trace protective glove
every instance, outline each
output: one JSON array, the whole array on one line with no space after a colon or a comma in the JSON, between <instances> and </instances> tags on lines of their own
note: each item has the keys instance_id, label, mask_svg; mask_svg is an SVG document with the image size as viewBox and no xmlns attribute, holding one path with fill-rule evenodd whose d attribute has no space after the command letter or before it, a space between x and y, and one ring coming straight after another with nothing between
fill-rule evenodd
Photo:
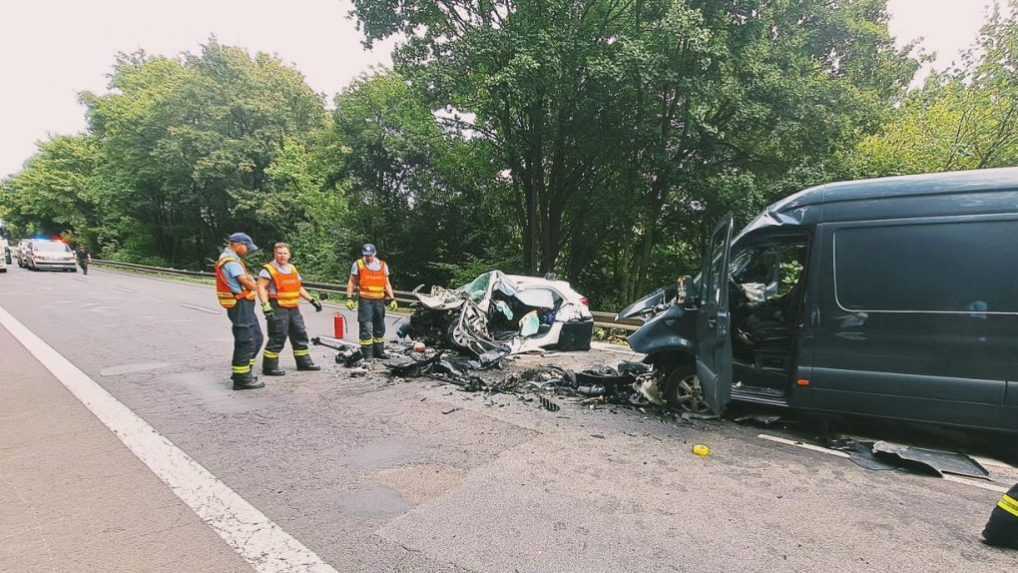
<instances>
[{"instance_id":1,"label":"protective glove","mask_svg":"<svg viewBox=\"0 0 1018 573\"><path fill-rule=\"evenodd\" d=\"M266 318L271 318L274 316L275 312L270 303L268 302L264 302L261 307L264 314Z\"/></svg>"},{"instance_id":2,"label":"protective glove","mask_svg":"<svg viewBox=\"0 0 1018 573\"><path fill-rule=\"evenodd\" d=\"M322 303L317 299L316 298L312 298L309 302L314 307L316 312L321 312L323 309Z\"/></svg>"},{"instance_id":3,"label":"protective glove","mask_svg":"<svg viewBox=\"0 0 1018 573\"><path fill-rule=\"evenodd\" d=\"M352 311L356 309L357 307L357 303L354 299L350 298L351 299L347 299L346 306L348 310Z\"/></svg>"},{"instance_id":4,"label":"protective glove","mask_svg":"<svg viewBox=\"0 0 1018 573\"><path fill-rule=\"evenodd\" d=\"M395 312L398 308L398 304L396 300L391 300L387 306L387 310Z\"/></svg>"}]
</instances>

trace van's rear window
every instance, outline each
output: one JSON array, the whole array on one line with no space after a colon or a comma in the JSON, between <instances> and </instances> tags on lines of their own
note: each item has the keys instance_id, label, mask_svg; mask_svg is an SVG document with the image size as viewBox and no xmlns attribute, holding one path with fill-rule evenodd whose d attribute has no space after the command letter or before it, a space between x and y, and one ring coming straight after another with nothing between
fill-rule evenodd
<instances>
[{"instance_id":1,"label":"van's rear window","mask_svg":"<svg viewBox=\"0 0 1018 573\"><path fill-rule=\"evenodd\" d=\"M836 294L841 305L852 310L978 312L1018 312L1018 221L986 221L980 222L872 226L839 229L834 233Z\"/></svg>"}]
</instances>

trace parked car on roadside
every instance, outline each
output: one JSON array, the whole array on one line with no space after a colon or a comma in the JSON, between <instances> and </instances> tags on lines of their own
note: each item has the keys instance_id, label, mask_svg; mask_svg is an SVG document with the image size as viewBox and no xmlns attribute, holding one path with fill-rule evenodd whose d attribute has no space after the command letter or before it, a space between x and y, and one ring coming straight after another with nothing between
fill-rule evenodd
<instances>
[{"instance_id":1,"label":"parked car on roadside","mask_svg":"<svg viewBox=\"0 0 1018 573\"><path fill-rule=\"evenodd\" d=\"M14 256L19 267L26 268L27 264L28 253L30 252L30 244L32 242L28 239L21 239L14 250Z\"/></svg>"},{"instance_id":2,"label":"parked car on roadside","mask_svg":"<svg viewBox=\"0 0 1018 573\"><path fill-rule=\"evenodd\" d=\"M34 239L30 241L26 264L30 270L60 270L73 272L77 271L75 255L68 245L60 241L41 239Z\"/></svg>"},{"instance_id":3,"label":"parked car on roadside","mask_svg":"<svg viewBox=\"0 0 1018 573\"><path fill-rule=\"evenodd\" d=\"M1018 280L1011 271L1018 262L1018 167L835 183L808 189L771 205L736 235L729 216L716 227L708 243L700 276L684 300L655 315L628 339L632 349L646 354L666 399L678 408L722 412L732 400L815 411L885 417L993 430L1018 431Z\"/></svg>"}]
</instances>

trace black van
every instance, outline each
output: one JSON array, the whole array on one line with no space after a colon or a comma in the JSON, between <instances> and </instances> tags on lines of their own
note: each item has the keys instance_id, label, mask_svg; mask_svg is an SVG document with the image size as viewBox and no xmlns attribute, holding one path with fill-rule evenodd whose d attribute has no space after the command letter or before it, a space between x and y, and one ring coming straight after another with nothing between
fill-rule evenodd
<instances>
[{"instance_id":1,"label":"black van","mask_svg":"<svg viewBox=\"0 0 1018 573\"><path fill-rule=\"evenodd\" d=\"M687 300L654 317L630 338L630 344L661 372L665 394L674 404L699 400L720 414L732 399L822 411L897 418L986 429L1018 431L1018 168L1012 168L879 179L831 184L808 189L772 205L734 237L730 216L716 228L707 247L702 274Z\"/></svg>"}]
</instances>

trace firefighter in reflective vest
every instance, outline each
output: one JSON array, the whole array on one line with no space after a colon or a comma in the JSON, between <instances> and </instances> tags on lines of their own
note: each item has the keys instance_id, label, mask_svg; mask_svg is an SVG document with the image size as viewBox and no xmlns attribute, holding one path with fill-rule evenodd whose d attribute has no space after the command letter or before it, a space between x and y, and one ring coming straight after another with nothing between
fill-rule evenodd
<instances>
[{"instance_id":1,"label":"firefighter in reflective vest","mask_svg":"<svg viewBox=\"0 0 1018 573\"><path fill-rule=\"evenodd\" d=\"M249 273L244 259L250 254L258 250L250 236L244 233L235 233L229 236L229 244L220 255L215 268L217 298L221 306L226 309L231 322L234 341L234 347L232 361L233 390L251 389L264 387L264 383L258 382L252 371L256 356L262 345L263 337L255 311L256 290L257 286L254 278Z\"/></svg>"},{"instance_id":2,"label":"firefighter in reflective vest","mask_svg":"<svg viewBox=\"0 0 1018 573\"><path fill-rule=\"evenodd\" d=\"M308 300L318 313L322 311L322 303L308 293L303 286L302 279L296 267L289 263L291 256L291 249L288 244L280 242L273 246L273 261L265 264L259 274L257 288L268 329L268 340L263 355L263 374L271 376L280 376L286 373L279 368L279 354L289 337L298 371L318 371L321 367L314 364L310 355L308 334L299 307L300 299Z\"/></svg>"},{"instance_id":3,"label":"firefighter in reflective vest","mask_svg":"<svg viewBox=\"0 0 1018 573\"><path fill-rule=\"evenodd\" d=\"M358 308L358 303L353 299L355 286L358 290L359 302L358 314L360 345L365 359L378 358L383 359L387 358L384 349L386 299L390 301L387 309L394 311L398 308L389 278L389 268L385 262L377 258L377 250L373 244L365 244L362 248L362 257L353 264L347 287L347 307L351 310Z\"/></svg>"}]
</instances>

